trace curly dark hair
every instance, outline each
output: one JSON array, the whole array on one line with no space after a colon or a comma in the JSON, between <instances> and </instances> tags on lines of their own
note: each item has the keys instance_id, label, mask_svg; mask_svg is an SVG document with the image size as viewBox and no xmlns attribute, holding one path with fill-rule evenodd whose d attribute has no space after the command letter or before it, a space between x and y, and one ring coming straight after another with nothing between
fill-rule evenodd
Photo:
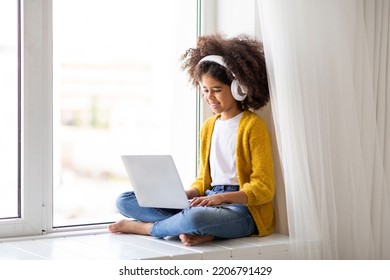
<instances>
[{"instance_id":1,"label":"curly dark hair","mask_svg":"<svg viewBox=\"0 0 390 280\"><path fill-rule=\"evenodd\" d=\"M269 90L267 73L264 52L262 43L248 35L243 34L232 38L227 38L221 34L215 34L211 35L203 36L198 37L197 47L188 49L181 57L182 67L189 75L190 82L196 87L205 73L217 79L225 84L230 85L234 77L241 84L248 88L248 95L241 103L242 109L252 109L256 110L261 108L267 104L269 100ZM217 55L222 56L228 69L214 62L206 61L198 65L199 61L204 57L210 55Z\"/></svg>"}]
</instances>

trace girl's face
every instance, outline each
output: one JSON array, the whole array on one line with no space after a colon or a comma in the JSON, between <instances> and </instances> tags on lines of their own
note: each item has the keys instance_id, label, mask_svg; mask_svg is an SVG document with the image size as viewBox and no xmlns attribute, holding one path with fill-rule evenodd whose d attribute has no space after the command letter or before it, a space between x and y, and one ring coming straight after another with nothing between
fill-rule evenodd
<instances>
[{"instance_id":1,"label":"girl's face","mask_svg":"<svg viewBox=\"0 0 390 280\"><path fill-rule=\"evenodd\" d=\"M225 84L209 75L204 74L201 79L200 84L205 102L209 105L213 112L217 114L221 114L221 120L226 120L231 118L237 115L242 112L239 102L233 98L231 91L230 86Z\"/></svg>"}]
</instances>

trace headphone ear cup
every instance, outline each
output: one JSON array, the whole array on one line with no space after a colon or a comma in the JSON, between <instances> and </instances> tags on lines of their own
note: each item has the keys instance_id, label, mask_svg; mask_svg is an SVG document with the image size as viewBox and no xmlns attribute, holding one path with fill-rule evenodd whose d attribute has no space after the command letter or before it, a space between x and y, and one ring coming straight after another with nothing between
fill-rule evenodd
<instances>
[{"instance_id":1,"label":"headphone ear cup","mask_svg":"<svg viewBox=\"0 0 390 280\"><path fill-rule=\"evenodd\" d=\"M232 96L238 101L242 101L246 98L247 94L247 89L245 86L241 86L237 81L238 80L234 79L231 84L231 88Z\"/></svg>"}]
</instances>

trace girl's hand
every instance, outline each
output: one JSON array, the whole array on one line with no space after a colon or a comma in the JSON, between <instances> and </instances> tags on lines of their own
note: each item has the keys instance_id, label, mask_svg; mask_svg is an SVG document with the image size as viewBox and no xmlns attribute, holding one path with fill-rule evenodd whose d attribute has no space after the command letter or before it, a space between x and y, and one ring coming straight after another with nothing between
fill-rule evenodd
<instances>
[{"instance_id":1,"label":"girl's hand","mask_svg":"<svg viewBox=\"0 0 390 280\"><path fill-rule=\"evenodd\" d=\"M190 207L199 206L213 206L222 204L224 201L223 196L219 194L215 194L217 195L206 196L202 196L193 198L190 204Z\"/></svg>"}]
</instances>

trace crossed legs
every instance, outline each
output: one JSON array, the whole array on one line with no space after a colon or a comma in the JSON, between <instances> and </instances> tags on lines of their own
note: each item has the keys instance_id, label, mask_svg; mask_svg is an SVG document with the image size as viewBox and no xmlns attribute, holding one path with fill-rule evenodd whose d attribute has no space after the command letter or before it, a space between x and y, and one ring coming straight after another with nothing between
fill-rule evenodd
<instances>
[{"instance_id":1,"label":"crossed legs","mask_svg":"<svg viewBox=\"0 0 390 280\"><path fill-rule=\"evenodd\" d=\"M193 207L182 210L172 209L161 209L140 207L133 193L124 193L118 199L117 204L118 208L123 215L137 220L121 220L109 226L109 231L113 233L127 233L149 235L162 238L168 236L178 236L183 244L189 246L195 245L210 241L216 238L233 238L247 236L253 233L256 229L252 218L246 206L240 204L236 204L219 207Z\"/></svg>"}]
</instances>

